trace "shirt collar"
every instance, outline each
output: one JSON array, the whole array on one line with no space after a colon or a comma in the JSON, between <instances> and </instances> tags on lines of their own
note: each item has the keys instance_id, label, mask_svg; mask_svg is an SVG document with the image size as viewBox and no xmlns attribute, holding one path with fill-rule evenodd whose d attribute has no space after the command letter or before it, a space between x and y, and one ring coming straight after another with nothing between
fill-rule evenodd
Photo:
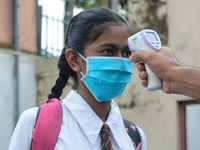
<instances>
[{"instance_id":1,"label":"shirt collar","mask_svg":"<svg viewBox=\"0 0 200 150\"><path fill-rule=\"evenodd\" d=\"M103 123L101 120L92 109L88 104L76 91L72 90L71 90L69 94L67 96L63 101L63 103L67 106L74 116L78 122L89 140L92 145L94 145L100 132ZM121 114L117 105L114 101L112 101L111 108L106 124L108 124L110 128L111 132L120 148L122 148L122 136L124 128L123 122L122 119Z\"/></svg>"},{"instance_id":2,"label":"shirt collar","mask_svg":"<svg viewBox=\"0 0 200 150\"><path fill-rule=\"evenodd\" d=\"M111 131L110 134L112 134L114 138L116 141L116 142L120 148L121 150L122 148L123 137L122 134L123 136L123 131L125 131L123 121L118 105L113 101L112 102L111 109L109 113L108 117L105 123L109 125Z\"/></svg>"}]
</instances>

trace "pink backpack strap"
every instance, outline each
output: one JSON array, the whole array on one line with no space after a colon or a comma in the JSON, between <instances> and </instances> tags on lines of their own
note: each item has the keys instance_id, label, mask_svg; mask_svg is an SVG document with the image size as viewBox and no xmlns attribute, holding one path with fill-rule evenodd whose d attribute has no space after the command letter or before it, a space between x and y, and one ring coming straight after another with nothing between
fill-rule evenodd
<instances>
[{"instance_id":1,"label":"pink backpack strap","mask_svg":"<svg viewBox=\"0 0 200 150\"><path fill-rule=\"evenodd\" d=\"M38 118L37 118L35 127L33 131L34 131L32 138L31 150L54 150L54 148L56 144L61 127L63 113L62 106L59 100L55 98L52 98L49 102L41 106L41 109L39 113L38 111Z\"/></svg>"}]
</instances>

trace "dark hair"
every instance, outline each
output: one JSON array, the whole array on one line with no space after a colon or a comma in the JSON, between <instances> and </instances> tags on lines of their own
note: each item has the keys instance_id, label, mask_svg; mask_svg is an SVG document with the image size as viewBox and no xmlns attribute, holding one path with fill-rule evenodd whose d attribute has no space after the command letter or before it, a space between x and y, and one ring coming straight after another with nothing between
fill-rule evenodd
<instances>
[{"instance_id":1,"label":"dark hair","mask_svg":"<svg viewBox=\"0 0 200 150\"><path fill-rule=\"evenodd\" d=\"M70 84L68 82L69 77L71 77L76 85L78 84L78 80L76 72L73 71L70 67L65 57L65 52L68 48L72 48L75 51L83 55L84 55L84 51L87 44L91 44L92 43L102 34L105 29L111 25L117 25L126 24L128 27L128 31L131 33L128 23L122 16L115 12L109 9L101 7L96 8L87 9L72 18L69 25L65 41L65 46L62 51L61 55L58 62L58 66L59 70L60 70L58 80L57 78L56 83L51 90L52 94L51 93L48 97L49 99L54 98L58 98L62 95L62 91L66 84Z\"/></svg>"}]
</instances>

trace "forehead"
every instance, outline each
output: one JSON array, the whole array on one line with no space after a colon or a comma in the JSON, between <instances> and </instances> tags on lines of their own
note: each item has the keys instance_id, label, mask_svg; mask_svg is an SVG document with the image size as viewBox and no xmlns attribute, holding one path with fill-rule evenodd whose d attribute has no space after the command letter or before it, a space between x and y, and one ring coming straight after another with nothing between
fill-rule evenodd
<instances>
[{"instance_id":1,"label":"forehead","mask_svg":"<svg viewBox=\"0 0 200 150\"><path fill-rule=\"evenodd\" d=\"M89 45L94 45L99 44L106 43L121 44L119 43L127 44L127 39L130 35L129 29L127 25L120 24L122 25L111 25L105 29L101 35L91 44Z\"/></svg>"}]
</instances>

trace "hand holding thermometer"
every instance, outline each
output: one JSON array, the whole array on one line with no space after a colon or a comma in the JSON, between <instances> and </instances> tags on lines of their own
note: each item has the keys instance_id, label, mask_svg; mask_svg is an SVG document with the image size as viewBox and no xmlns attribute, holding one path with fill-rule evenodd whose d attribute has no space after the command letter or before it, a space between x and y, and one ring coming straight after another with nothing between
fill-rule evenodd
<instances>
[{"instance_id":1,"label":"hand holding thermometer","mask_svg":"<svg viewBox=\"0 0 200 150\"><path fill-rule=\"evenodd\" d=\"M135 34L128 38L128 45L130 50L135 53L135 52L139 50L152 51L156 51L161 48L161 42L160 38L157 33L153 30L145 29ZM145 63L145 68L148 75L148 82L147 91L151 91L158 90L162 89L162 84L161 79L154 74L146 64Z\"/></svg>"}]
</instances>

